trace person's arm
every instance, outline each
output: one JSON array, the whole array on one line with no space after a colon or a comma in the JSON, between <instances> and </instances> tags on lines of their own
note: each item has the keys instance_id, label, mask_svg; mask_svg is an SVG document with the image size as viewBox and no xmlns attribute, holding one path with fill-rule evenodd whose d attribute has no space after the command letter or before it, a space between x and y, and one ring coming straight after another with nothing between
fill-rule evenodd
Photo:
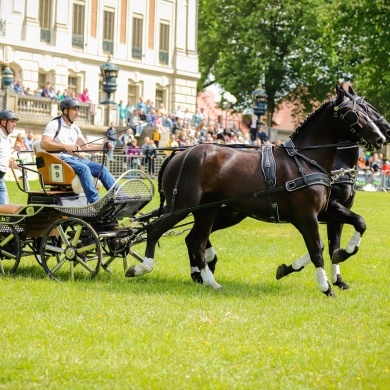
<instances>
[{"instance_id":1,"label":"person's arm","mask_svg":"<svg viewBox=\"0 0 390 390\"><path fill-rule=\"evenodd\" d=\"M80 147L76 144L66 144L54 142L52 138L50 136L44 135L43 135L41 141L41 148L48 152L59 152L64 151L70 154L71 154L80 150Z\"/></svg>"}]
</instances>

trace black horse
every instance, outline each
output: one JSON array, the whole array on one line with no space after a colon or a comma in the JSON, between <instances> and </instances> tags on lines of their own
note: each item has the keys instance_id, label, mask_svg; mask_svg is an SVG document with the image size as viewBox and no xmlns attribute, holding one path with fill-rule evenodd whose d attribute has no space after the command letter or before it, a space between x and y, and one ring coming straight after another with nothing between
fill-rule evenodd
<instances>
[{"instance_id":1,"label":"black horse","mask_svg":"<svg viewBox=\"0 0 390 390\"><path fill-rule=\"evenodd\" d=\"M327 231L329 247L329 254L332 261L331 274L331 280L333 284L341 289L348 289L349 285L343 280L340 271L339 263L343 262L353 255L357 253L361 239L366 229L364 218L350 210L353 204L356 191L356 173L354 168L359 154L358 145L338 148L333 169L334 175L327 209L319 214L318 218L320 222L327 224ZM347 96L353 100L362 108L378 127L389 143L390 141L390 125L378 111L361 97L357 95L350 86ZM234 226L248 216L243 213L239 212L226 205L220 209L213 225L212 232ZM289 265L282 264L277 268L276 278L280 279L294 272L300 271L310 263L310 256L306 254ZM217 255L209 239L208 240L205 253L205 259L211 271L214 272L217 260ZM345 249L340 247L340 240L344 224L352 225L356 230ZM191 278L198 283L203 282L199 271L194 264L191 264ZM186 238L186 243L190 242L192 230ZM190 252L188 258L192 258Z\"/></svg>"},{"instance_id":2,"label":"black horse","mask_svg":"<svg viewBox=\"0 0 390 390\"><path fill-rule=\"evenodd\" d=\"M292 223L302 235L313 263L316 268L316 279L320 290L327 295L334 295L323 267L323 247L318 228L318 216L326 207L328 199L330 183L330 173L335 159L337 140L358 141L362 144L368 143L378 148L384 143L385 139L376 126L363 110L353 100L348 97L343 89L337 86L337 98L324 103L302 123L292 135L290 140L281 147L268 154L245 150L235 150L211 144L199 145L178 154L167 163L161 175L163 194L162 203L166 197L167 206L165 214L147 225L147 241L145 257L141 264L130 267L125 276L137 276L153 271L155 246L161 236L192 212L194 219L193 233L188 243L194 262L199 269L204 284L217 289L222 288L216 281L205 260L206 243L211 232L214 220L222 204L227 204L234 209L254 218L265 221L283 221ZM282 167L275 175L276 167Z\"/></svg>"}]
</instances>

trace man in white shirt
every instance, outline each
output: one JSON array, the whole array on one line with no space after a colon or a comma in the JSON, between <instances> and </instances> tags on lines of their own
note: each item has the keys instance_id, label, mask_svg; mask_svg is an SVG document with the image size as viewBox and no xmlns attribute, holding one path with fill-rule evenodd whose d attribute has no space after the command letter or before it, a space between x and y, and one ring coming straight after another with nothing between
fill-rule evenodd
<instances>
[{"instance_id":1,"label":"man in white shirt","mask_svg":"<svg viewBox=\"0 0 390 390\"><path fill-rule=\"evenodd\" d=\"M115 180L107 168L101 164L93 162L87 159L78 156L78 151L96 151L96 147L89 145L82 134L80 128L73 123L77 118L80 107L80 102L73 98L68 98L61 101L60 108L62 112L61 116L52 120L46 127L41 142L41 148L49 152L56 152L57 156L71 166L79 177L84 192L89 203L93 203L100 199L93 178L98 178L102 183L104 187L108 190L114 185ZM112 149L112 144L106 143L108 149Z\"/></svg>"},{"instance_id":2,"label":"man in white shirt","mask_svg":"<svg viewBox=\"0 0 390 390\"><path fill-rule=\"evenodd\" d=\"M14 168L17 168L17 164L10 159L12 151L11 142L9 137L11 133L12 134L17 122L19 119L13 111L5 109L0 111L0 174L0 204L8 204L9 202L7 188L4 181L4 177L9 166L13 164Z\"/></svg>"}]
</instances>

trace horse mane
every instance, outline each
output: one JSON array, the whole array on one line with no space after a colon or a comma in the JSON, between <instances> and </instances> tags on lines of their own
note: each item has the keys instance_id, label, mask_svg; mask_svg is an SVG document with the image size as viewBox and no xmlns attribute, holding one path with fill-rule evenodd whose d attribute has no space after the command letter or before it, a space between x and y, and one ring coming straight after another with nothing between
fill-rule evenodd
<instances>
[{"instance_id":1,"label":"horse mane","mask_svg":"<svg viewBox=\"0 0 390 390\"><path fill-rule=\"evenodd\" d=\"M328 100L321 104L316 110L311 113L305 118L303 122L301 122L297 128L295 130L289 137L292 141L294 138L305 125L316 116L319 112L323 111L330 101L331 100Z\"/></svg>"}]
</instances>

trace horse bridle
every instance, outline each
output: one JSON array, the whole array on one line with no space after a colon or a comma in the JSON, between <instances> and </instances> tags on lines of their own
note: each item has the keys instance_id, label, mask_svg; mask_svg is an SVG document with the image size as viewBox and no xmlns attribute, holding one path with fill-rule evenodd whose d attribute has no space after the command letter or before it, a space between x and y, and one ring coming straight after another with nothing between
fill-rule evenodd
<instances>
[{"instance_id":1,"label":"horse bridle","mask_svg":"<svg viewBox=\"0 0 390 390\"><path fill-rule=\"evenodd\" d=\"M349 126L350 131L354 134L359 138L359 144L364 147L371 145L368 141L366 141L360 133L364 134L365 130L369 127L376 126L376 125L371 119L367 113L367 110L365 110L360 106L363 105L366 109L366 105L361 102L357 104L357 99L352 99L346 96L345 95L342 104L336 105L336 100L333 101L334 111L335 111L334 116L335 118L339 117L346 122ZM353 126L358 123L358 115L356 110L363 114L367 121L366 125L358 132ZM347 106L348 101L352 101L353 105L352 109L347 110L344 114L340 113L339 114L339 110ZM352 122L351 120L347 119L347 114L352 113L356 116L356 121Z\"/></svg>"}]
</instances>

